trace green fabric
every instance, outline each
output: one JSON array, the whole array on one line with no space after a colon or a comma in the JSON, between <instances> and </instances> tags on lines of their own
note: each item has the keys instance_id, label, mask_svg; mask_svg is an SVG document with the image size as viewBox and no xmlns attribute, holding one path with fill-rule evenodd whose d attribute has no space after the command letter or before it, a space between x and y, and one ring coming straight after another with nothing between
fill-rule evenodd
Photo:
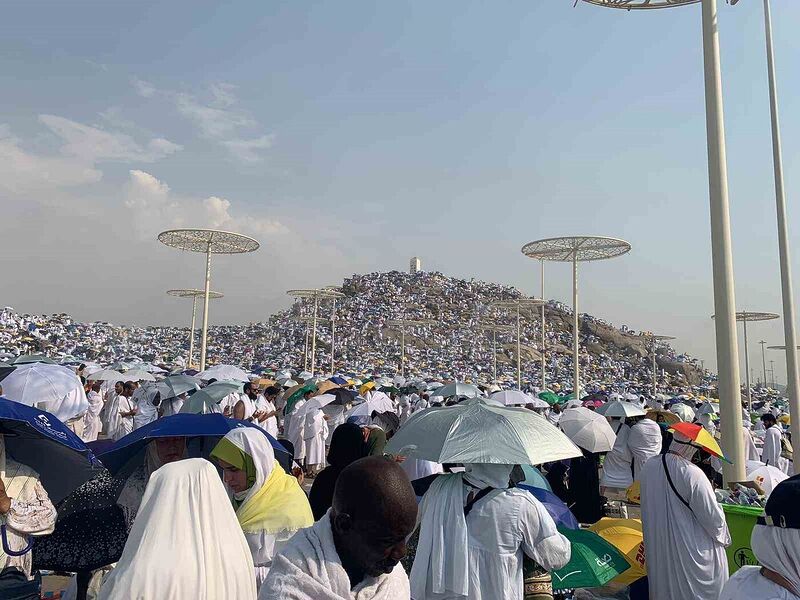
<instances>
[{"instance_id":1,"label":"green fabric","mask_svg":"<svg viewBox=\"0 0 800 600\"><path fill-rule=\"evenodd\" d=\"M558 527L558 531L570 541L572 554L569 562L562 568L552 572L554 590L587 588L603 586L617 576L630 568L630 564L625 557L617 548L595 533L587 530L575 530L562 527Z\"/></svg>"},{"instance_id":2,"label":"green fabric","mask_svg":"<svg viewBox=\"0 0 800 600\"><path fill-rule=\"evenodd\" d=\"M309 391L313 392L316 391L316 385L312 384L306 384L292 394L287 400L285 409L284 414L289 415L292 413L297 402L302 398L305 393Z\"/></svg>"},{"instance_id":3,"label":"green fabric","mask_svg":"<svg viewBox=\"0 0 800 600\"><path fill-rule=\"evenodd\" d=\"M367 456L379 456L383 454L387 441L385 432L380 429L371 429L367 444Z\"/></svg>"},{"instance_id":4,"label":"green fabric","mask_svg":"<svg viewBox=\"0 0 800 600\"><path fill-rule=\"evenodd\" d=\"M541 399L547 402L551 405L562 402L562 399L558 395L552 392L546 391L541 393L537 396Z\"/></svg>"},{"instance_id":5,"label":"green fabric","mask_svg":"<svg viewBox=\"0 0 800 600\"><path fill-rule=\"evenodd\" d=\"M246 472L248 489L256 483L256 468L252 457L226 438L223 438L215 447L211 453L211 457L221 460L238 469Z\"/></svg>"}]
</instances>

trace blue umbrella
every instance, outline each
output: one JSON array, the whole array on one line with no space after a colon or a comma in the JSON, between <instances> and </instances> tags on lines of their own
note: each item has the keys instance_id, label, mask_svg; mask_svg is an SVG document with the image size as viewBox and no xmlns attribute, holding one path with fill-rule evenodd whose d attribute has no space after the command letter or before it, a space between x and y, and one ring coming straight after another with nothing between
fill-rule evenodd
<instances>
[{"instance_id":1,"label":"blue umbrella","mask_svg":"<svg viewBox=\"0 0 800 600\"><path fill-rule=\"evenodd\" d=\"M334 377L329 378L329 381L338 385L345 385L347 384L347 380L343 378L338 376L334 376Z\"/></svg>"},{"instance_id":2,"label":"blue umbrella","mask_svg":"<svg viewBox=\"0 0 800 600\"><path fill-rule=\"evenodd\" d=\"M53 503L57 504L77 488L100 472L102 467L84 442L53 415L47 412L0 397L0 429L8 456L34 470L39 474L41 482Z\"/></svg>"},{"instance_id":3,"label":"blue umbrella","mask_svg":"<svg viewBox=\"0 0 800 600\"><path fill-rule=\"evenodd\" d=\"M579 529L579 523L566 504L554 494L546 490L526 485L519 485L518 487L527 491L533 495L545 508L554 520L557 526L562 526L571 529Z\"/></svg>"},{"instance_id":4,"label":"blue umbrella","mask_svg":"<svg viewBox=\"0 0 800 600\"><path fill-rule=\"evenodd\" d=\"M543 489L552 493L552 488L547 480L537 468L530 465L520 465L525 475L525 479L521 483L528 486Z\"/></svg>"},{"instance_id":5,"label":"blue umbrella","mask_svg":"<svg viewBox=\"0 0 800 600\"><path fill-rule=\"evenodd\" d=\"M291 458L285 448L274 438L261 428L248 422L227 418L220 414L202 414L181 413L159 419L136 430L117 441L112 448L98 457L106 468L114 475L128 464L131 459L142 452L148 443L157 438L168 437L207 438L200 440L200 450L190 443L190 455L194 453L207 458L217 441L233 429L240 427L252 427L263 433L269 441L275 451L276 460L285 468L291 465Z\"/></svg>"}]
</instances>

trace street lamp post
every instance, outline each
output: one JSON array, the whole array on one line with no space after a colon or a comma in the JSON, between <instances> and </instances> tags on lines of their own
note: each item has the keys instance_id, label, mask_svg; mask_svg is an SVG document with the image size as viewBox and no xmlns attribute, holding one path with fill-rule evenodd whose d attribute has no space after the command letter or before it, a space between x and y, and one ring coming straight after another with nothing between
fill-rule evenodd
<instances>
[{"instance_id":1,"label":"street lamp post","mask_svg":"<svg viewBox=\"0 0 800 600\"><path fill-rule=\"evenodd\" d=\"M725 482L742 481L746 478L743 441L741 434L742 422L735 309L733 265L731 242L727 173L717 13L717 0L700 0L702 7L702 29L710 210L713 284L715 314L719 316L715 321L719 395L722 417L722 448L733 464L724 464L723 473ZM583 0L589 4L618 9L659 9L695 4L699 0Z\"/></svg>"},{"instance_id":2,"label":"street lamp post","mask_svg":"<svg viewBox=\"0 0 800 600\"><path fill-rule=\"evenodd\" d=\"M649 335L648 337L652 343L652 392L654 399L657 393L657 363L656 356L657 342L662 341L667 341L676 339L675 337L666 335Z\"/></svg>"},{"instance_id":3,"label":"street lamp post","mask_svg":"<svg viewBox=\"0 0 800 600\"><path fill-rule=\"evenodd\" d=\"M515 310L516 314L516 344L517 348L516 352L517 364L517 389L521 390L521 308L526 307L530 308L534 307L538 307L544 304L543 300L535 298L516 298L518 299L504 300L495 302L491 305L498 308Z\"/></svg>"},{"instance_id":4,"label":"street lamp post","mask_svg":"<svg viewBox=\"0 0 800 600\"><path fill-rule=\"evenodd\" d=\"M511 332L515 329L512 326L496 324L487 324L481 325L481 329L492 333L493 370L493 382L497 383L497 333Z\"/></svg>"},{"instance_id":5,"label":"street lamp post","mask_svg":"<svg viewBox=\"0 0 800 600\"><path fill-rule=\"evenodd\" d=\"M195 228L193 229L177 229L161 232L158 236L158 240L167 246L186 251L206 253L206 264L204 294L204 306L202 330L200 364L200 372L205 370L207 346L208 316L210 293L211 265L211 254L239 254L253 252L260 247L259 242L247 236L236 233L211 229Z\"/></svg>"},{"instance_id":6,"label":"street lamp post","mask_svg":"<svg viewBox=\"0 0 800 600\"><path fill-rule=\"evenodd\" d=\"M194 353L194 343L196 319L196 311L197 297L205 297L205 291L197 289L174 289L166 291L169 296L184 298L192 297L192 313L190 333L189 355L188 358L187 368L193 367ZM209 299L215 299L222 298L223 294L219 292L209 291Z\"/></svg>"},{"instance_id":7,"label":"street lamp post","mask_svg":"<svg viewBox=\"0 0 800 600\"><path fill-rule=\"evenodd\" d=\"M763 376L763 385L766 389L767 386L766 373L765 346L767 342L763 340L758 343L761 345L762 362Z\"/></svg>"},{"instance_id":8,"label":"street lamp post","mask_svg":"<svg viewBox=\"0 0 800 600\"><path fill-rule=\"evenodd\" d=\"M405 365L406 361L405 352L405 328L408 326L420 326L432 324L433 321L426 319L409 319L402 318L389 320L385 324L400 328L401 334L401 349L400 372L401 377L405 377Z\"/></svg>"},{"instance_id":9,"label":"street lamp post","mask_svg":"<svg viewBox=\"0 0 800 600\"><path fill-rule=\"evenodd\" d=\"M573 285L572 293L573 307L573 381L575 400L580 398L579 332L578 290L578 262L596 261L613 258L628 253L631 249L631 245L626 241L614 238L595 236L565 236L561 237L543 239L528 243L522 249L522 253L533 259L572 263Z\"/></svg>"},{"instance_id":10,"label":"street lamp post","mask_svg":"<svg viewBox=\"0 0 800 600\"><path fill-rule=\"evenodd\" d=\"M319 289L313 288L308 289L296 289L287 291L287 294L297 299L305 300L309 299L313 300L313 315L312 320L310 372L313 376L315 371L316 351L316 343L317 323L321 320L318 315L320 300L334 300L338 298L344 298L344 294L334 289L326 288Z\"/></svg>"},{"instance_id":11,"label":"street lamp post","mask_svg":"<svg viewBox=\"0 0 800 600\"><path fill-rule=\"evenodd\" d=\"M540 259L541 285L541 298L543 302L541 306L541 387L543 391L546 390L547 379L546 376L546 344L545 321L545 305L546 301L545 294L545 276L544 259Z\"/></svg>"}]
</instances>

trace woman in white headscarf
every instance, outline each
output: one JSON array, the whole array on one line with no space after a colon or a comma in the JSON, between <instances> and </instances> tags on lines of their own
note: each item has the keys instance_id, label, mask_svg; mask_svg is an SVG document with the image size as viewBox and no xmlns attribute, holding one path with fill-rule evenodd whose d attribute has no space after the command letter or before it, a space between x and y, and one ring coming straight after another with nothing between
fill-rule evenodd
<instances>
[{"instance_id":1,"label":"woman in white headscarf","mask_svg":"<svg viewBox=\"0 0 800 600\"><path fill-rule=\"evenodd\" d=\"M250 549L255 567L255 580L259 588L267 577L273 558L298 530L313 525L314 519L307 497L294 477L286 473L276 461L272 446L262 431L251 426L232 429L217 445L211 453L211 458L219 464L223 471L223 480Z\"/></svg>"},{"instance_id":2,"label":"woman in white headscarf","mask_svg":"<svg viewBox=\"0 0 800 600\"><path fill-rule=\"evenodd\" d=\"M16 567L30 579L32 563L31 537L48 535L53 532L57 515L56 510L39 480L39 475L34 470L7 457L3 438L0 434L0 523L4 525L7 544L10 550L15 553L27 550L18 556L6 555L0 545L0 570L6 567Z\"/></svg>"},{"instance_id":3,"label":"woman in white headscarf","mask_svg":"<svg viewBox=\"0 0 800 600\"><path fill-rule=\"evenodd\" d=\"M751 548L760 566L743 566L729 579L718 600L800 600L800 511L797 507L800 499L800 478L792 478L782 482L773 490L765 509L765 517L760 518L751 535Z\"/></svg>"},{"instance_id":4,"label":"woman in white headscarf","mask_svg":"<svg viewBox=\"0 0 800 600\"><path fill-rule=\"evenodd\" d=\"M570 542L557 531L554 521L539 501L526 491L509 487L513 465L485 464L467 464L465 472L438 476L424 496L419 511L420 535L410 579L412 597L416 600L490 599L523 600L523 553L548 571L563 567L571 557Z\"/></svg>"},{"instance_id":5,"label":"woman in white headscarf","mask_svg":"<svg viewBox=\"0 0 800 600\"><path fill-rule=\"evenodd\" d=\"M99 596L100 600L236 600L255 600L256 592L251 555L215 468L205 459L190 459L166 465L155 472L148 483L140 510L117 565L103 583Z\"/></svg>"}]
</instances>

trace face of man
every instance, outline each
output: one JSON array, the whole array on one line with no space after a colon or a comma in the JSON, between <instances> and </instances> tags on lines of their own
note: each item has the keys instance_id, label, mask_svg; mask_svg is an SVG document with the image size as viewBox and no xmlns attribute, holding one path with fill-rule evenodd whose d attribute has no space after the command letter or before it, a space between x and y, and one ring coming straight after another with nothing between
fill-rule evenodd
<instances>
[{"instance_id":1,"label":"face of man","mask_svg":"<svg viewBox=\"0 0 800 600\"><path fill-rule=\"evenodd\" d=\"M334 518L334 525L340 534L339 539L343 546L342 551L348 555L354 563L368 575L374 577L390 573L406 555L408 538L411 534L415 525L415 514L401 512L379 522L356 520L345 514L337 514Z\"/></svg>"},{"instance_id":2,"label":"face of man","mask_svg":"<svg viewBox=\"0 0 800 600\"><path fill-rule=\"evenodd\" d=\"M121 382L117 382L115 385L115 393L118 395L122 394L123 390L123 385Z\"/></svg>"},{"instance_id":3,"label":"face of man","mask_svg":"<svg viewBox=\"0 0 800 600\"><path fill-rule=\"evenodd\" d=\"M165 437L155 439L157 454L163 465L177 461L182 459L185 451L185 438L181 437Z\"/></svg>"}]
</instances>

